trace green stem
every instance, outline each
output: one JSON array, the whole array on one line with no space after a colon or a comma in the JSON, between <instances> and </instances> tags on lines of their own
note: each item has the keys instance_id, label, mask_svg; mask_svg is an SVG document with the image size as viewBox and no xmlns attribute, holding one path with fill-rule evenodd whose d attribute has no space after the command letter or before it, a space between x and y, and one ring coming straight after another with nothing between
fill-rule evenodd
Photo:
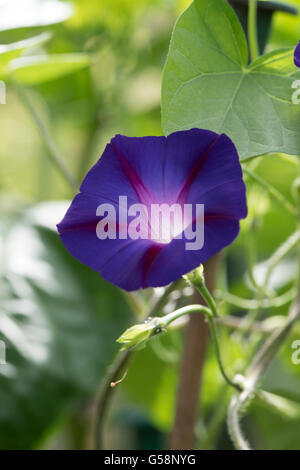
<instances>
[{"instance_id":1,"label":"green stem","mask_svg":"<svg viewBox=\"0 0 300 470\"><path fill-rule=\"evenodd\" d=\"M240 385L234 382L230 379L225 371L222 360L220 351L219 344L215 322L219 318L220 318L215 300L206 286L203 272L203 268L202 266L190 273L186 275L187 280L196 288L209 307L209 314L207 314L207 318L210 326L211 332L212 337L215 349L217 359L221 373L226 382L237 390L242 391ZM204 313L208 310L203 308L206 308L200 305L198 307L198 312ZM190 306L185 308L192 307L192 311L187 313L192 313L196 311L195 306Z\"/></svg>"},{"instance_id":2,"label":"green stem","mask_svg":"<svg viewBox=\"0 0 300 470\"><path fill-rule=\"evenodd\" d=\"M300 299L299 297L291 307L286 323L283 327L274 331L261 348L256 355L253 360L245 375L244 381L247 389L253 390L262 376L269 364L275 356L284 341L291 330L295 322L299 319L300 313Z\"/></svg>"},{"instance_id":3,"label":"green stem","mask_svg":"<svg viewBox=\"0 0 300 470\"><path fill-rule=\"evenodd\" d=\"M253 290L258 291L259 287L256 281L254 274L254 269L256 262L256 251L255 234L256 224L252 222L248 235L248 242L246 248L246 255L248 267L248 274L250 282L252 285Z\"/></svg>"},{"instance_id":4,"label":"green stem","mask_svg":"<svg viewBox=\"0 0 300 470\"><path fill-rule=\"evenodd\" d=\"M240 450L250 450L250 447L242 432L240 422L240 416L244 406L254 395L258 383L271 362L278 352L291 330L295 323L300 318L300 290L298 290L298 295L296 301L290 308L288 317L285 323L281 328L277 328L265 342L255 356L243 379L244 391L238 395L236 395L232 398L228 413L228 429L236 448ZM296 247L298 247L298 258L300 261L300 251L299 247L300 235L299 221L298 223L298 230L289 237L276 251L269 259L263 285L262 290L266 289L273 271L283 257ZM287 209L286 203L281 196L281 202L283 202ZM296 212L293 207L294 216ZM256 393L261 395L261 391Z\"/></svg>"},{"instance_id":5,"label":"green stem","mask_svg":"<svg viewBox=\"0 0 300 470\"><path fill-rule=\"evenodd\" d=\"M272 316L263 321L257 321L252 324L250 328L247 327L240 317L233 316L229 315L225 315L216 319L217 324L230 329L244 333L250 333L248 332L257 333L263 335L268 335L280 327L284 326L286 320L286 316L282 315ZM295 332L300 335L300 324L298 328L295 327Z\"/></svg>"},{"instance_id":6,"label":"green stem","mask_svg":"<svg viewBox=\"0 0 300 470\"><path fill-rule=\"evenodd\" d=\"M93 111L91 123L87 133L86 142L80 157L79 162L77 173L77 177L80 182L85 176L90 167L92 162L93 150L94 149L100 125L97 115L98 107Z\"/></svg>"},{"instance_id":7,"label":"green stem","mask_svg":"<svg viewBox=\"0 0 300 470\"><path fill-rule=\"evenodd\" d=\"M204 275L202 272L201 267L186 276L188 280L198 291L209 307L214 317L219 317L219 312L218 314L217 306L213 297L207 287L206 287Z\"/></svg>"},{"instance_id":8,"label":"green stem","mask_svg":"<svg viewBox=\"0 0 300 470\"><path fill-rule=\"evenodd\" d=\"M102 386L100 392L99 396L97 400L95 416L94 441L95 449L99 450L103 450L103 431L105 419L113 396L113 392L115 389L111 387L111 383L117 381L121 376L126 366L128 366L133 356L133 352L131 350L127 350L119 353L114 361L110 367Z\"/></svg>"},{"instance_id":9,"label":"green stem","mask_svg":"<svg viewBox=\"0 0 300 470\"><path fill-rule=\"evenodd\" d=\"M73 191L78 192L78 186L73 176L69 171L64 162L64 158L58 149L47 127L32 104L24 88L15 82L14 81L13 85L23 103L26 107L30 114L38 129L46 147L47 148L49 157L53 164L55 165L62 175Z\"/></svg>"},{"instance_id":10,"label":"green stem","mask_svg":"<svg viewBox=\"0 0 300 470\"><path fill-rule=\"evenodd\" d=\"M259 55L259 51L257 35L257 1L255 0L249 0L248 15L248 38L250 53L251 61L253 62Z\"/></svg>"},{"instance_id":11,"label":"green stem","mask_svg":"<svg viewBox=\"0 0 300 470\"><path fill-rule=\"evenodd\" d=\"M295 206L281 193L272 185L268 182L255 173L247 167L243 166L243 172L250 176L251 178L267 190L267 191L273 199L274 199L284 207L284 209L292 215L295 216L297 212Z\"/></svg>"},{"instance_id":12,"label":"green stem","mask_svg":"<svg viewBox=\"0 0 300 470\"><path fill-rule=\"evenodd\" d=\"M228 384L236 389L236 390L240 391L242 390L241 386L230 379L227 374L224 368L223 363L221 356L218 339L217 332L214 319L212 316L208 316L208 319L211 331L213 341L215 349L217 360L219 365L220 371L223 377Z\"/></svg>"},{"instance_id":13,"label":"green stem","mask_svg":"<svg viewBox=\"0 0 300 470\"><path fill-rule=\"evenodd\" d=\"M236 448L240 450L249 450L250 448L248 443L243 435L240 424L240 415L244 406L254 395L257 385L268 366L278 352L295 323L300 318L300 296L298 298L291 308L285 325L273 332L263 345L254 358L243 379L244 391L232 398L228 413L228 429Z\"/></svg>"},{"instance_id":14,"label":"green stem","mask_svg":"<svg viewBox=\"0 0 300 470\"><path fill-rule=\"evenodd\" d=\"M267 298L259 300L253 299L245 299L224 291L216 291L216 294L219 299L237 307L247 310L267 309L272 308L279 308L288 303L296 297L297 292L295 288L291 288L283 294L279 296L272 298Z\"/></svg>"},{"instance_id":15,"label":"green stem","mask_svg":"<svg viewBox=\"0 0 300 470\"><path fill-rule=\"evenodd\" d=\"M99 450L103 449L103 432L105 420L115 388L111 388L111 383L116 381L121 377L122 373L128 365L135 352L129 349L125 351L120 351L111 365L107 375L104 379L97 402L95 415L94 442L95 448ZM175 289L180 287L182 279L181 279L169 285L165 290L164 294L150 307L149 311L145 314L144 319L145 320L158 314L163 308L168 301L170 295Z\"/></svg>"},{"instance_id":16,"label":"green stem","mask_svg":"<svg viewBox=\"0 0 300 470\"><path fill-rule=\"evenodd\" d=\"M274 269L285 256L298 246L300 239L300 230L296 230L287 240L286 239L272 255L267 262L267 266L263 284L260 287L258 291L256 301L259 303L261 303L264 293L267 291L269 282ZM260 309L259 308L252 310L251 314L245 317L245 333L249 329L258 316Z\"/></svg>"},{"instance_id":17,"label":"green stem","mask_svg":"<svg viewBox=\"0 0 300 470\"><path fill-rule=\"evenodd\" d=\"M270 278L274 269L285 256L289 253L295 248L297 247L300 241L300 229L294 232L288 239L284 241L271 257L269 259L267 263L267 269L263 285L263 289L267 289Z\"/></svg>"},{"instance_id":18,"label":"green stem","mask_svg":"<svg viewBox=\"0 0 300 470\"><path fill-rule=\"evenodd\" d=\"M207 288L205 284L202 284L204 285L200 288L198 288L198 290L207 304L210 308L214 317L219 317L219 313L218 312L216 303L210 292Z\"/></svg>"},{"instance_id":19,"label":"green stem","mask_svg":"<svg viewBox=\"0 0 300 470\"><path fill-rule=\"evenodd\" d=\"M214 345L217 359L220 371L224 379L229 385L233 387L239 391L241 391L241 387L230 379L225 370L222 359L220 350L218 337L215 323L214 319L218 317L218 314L216 309L216 305L211 295L205 285L204 286L201 291L201 294L205 299L213 308L208 308L202 305L190 305L177 310L169 314L162 318L163 323L159 323L163 327L167 327L170 323L184 315L195 313L201 313L205 314L208 320L210 326L212 338Z\"/></svg>"},{"instance_id":20,"label":"green stem","mask_svg":"<svg viewBox=\"0 0 300 470\"><path fill-rule=\"evenodd\" d=\"M229 433L234 445L237 450L251 450L250 446L248 442L244 436L240 424L240 414L242 408L249 399L249 395L247 392L243 392L243 393L239 395L235 395L232 399L229 407L227 421L228 429Z\"/></svg>"},{"instance_id":21,"label":"green stem","mask_svg":"<svg viewBox=\"0 0 300 470\"><path fill-rule=\"evenodd\" d=\"M161 318L159 324L162 328L165 328L169 326L172 322L185 315L191 314L194 313L202 313L206 315L208 316L206 317L211 317L212 313L210 309L204 306L199 304L194 304L196 305L189 305L181 308L162 317Z\"/></svg>"}]
</instances>

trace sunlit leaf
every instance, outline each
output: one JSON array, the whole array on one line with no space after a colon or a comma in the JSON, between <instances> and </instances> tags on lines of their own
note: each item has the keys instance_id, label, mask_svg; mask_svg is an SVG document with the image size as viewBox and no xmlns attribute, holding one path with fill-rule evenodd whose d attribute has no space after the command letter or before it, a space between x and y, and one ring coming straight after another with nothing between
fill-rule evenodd
<instances>
[{"instance_id":1,"label":"sunlit leaf","mask_svg":"<svg viewBox=\"0 0 300 470\"><path fill-rule=\"evenodd\" d=\"M51 38L51 33L45 32L36 36L20 41L8 44L0 44L0 73L2 77L6 76L7 74L6 68L10 61L18 57L24 50L36 47L46 42Z\"/></svg>"},{"instance_id":2,"label":"sunlit leaf","mask_svg":"<svg viewBox=\"0 0 300 470\"><path fill-rule=\"evenodd\" d=\"M270 53L260 58L248 67L247 46L243 31L231 7L223 0L194 0L190 7L181 15L174 29L169 52L163 76L162 95L162 124L166 134L179 130L195 127L204 128L229 135L237 146L241 159L260 154L276 151L298 155L300 146L299 124L300 120L300 106L292 105L293 81L300 78L300 73L293 63L293 49L287 49Z\"/></svg>"},{"instance_id":3,"label":"sunlit leaf","mask_svg":"<svg viewBox=\"0 0 300 470\"><path fill-rule=\"evenodd\" d=\"M26 57L21 57L14 60L9 64L9 69L12 77L19 82L26 85L32 85L50 81L80 70L89 66L90 62L90 59L88 55L83 53L76 53L72 54L61 54Z\"/></svg>"}]
</instances>

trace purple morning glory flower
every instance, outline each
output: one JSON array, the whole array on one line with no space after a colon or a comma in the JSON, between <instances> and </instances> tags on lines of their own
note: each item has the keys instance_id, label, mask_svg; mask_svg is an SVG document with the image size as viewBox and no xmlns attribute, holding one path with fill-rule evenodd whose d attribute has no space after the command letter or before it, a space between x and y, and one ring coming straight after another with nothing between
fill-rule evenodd
<instances>
[{"instance_id":1,"label":"purple morning glory flower","mask_svg":"<svg viewBox=\"0 0 300 470\"><path fill-rule=\"evenodd\" d=\"M176 132L166 137L147 137L135 138L116 135L107 146L101 158L88 173L62 221L58 225L58 232L66 248L73 256L99 273L107 280L128 291L149 287L165 286L203 263L235 239L239 231L239 220L246 217L247 211L245 191L240 163L235 146L228 137L206 130L192 129L187 131ZM173 219L160 218L165 235L153 235L153 218L149 219L148 209L162 205L170 207L174 204L183 211L183 216L176 212ZM198 221L204 222L204 244L198 249L187 249L187 242L191 240L189 230L195 228ZM186 217L185 208L204 205L204 216L190 211ZM130 223L135 224L139 237L128 237ZM143 211L131 213L128 207L143 207ZM139 212L138 225L135 217Z\"/></svg>"},{"instance_id":2,"label":"purple morning glory flower","mask_svg":"<svg viewBox=\"0 0 300 470\"><path fill-rule=\"evenodd\" d=\"M294 54L294 62L296 66L300 68L300 40L299 42L295 49Z\"/></svg>"}]
</instances>

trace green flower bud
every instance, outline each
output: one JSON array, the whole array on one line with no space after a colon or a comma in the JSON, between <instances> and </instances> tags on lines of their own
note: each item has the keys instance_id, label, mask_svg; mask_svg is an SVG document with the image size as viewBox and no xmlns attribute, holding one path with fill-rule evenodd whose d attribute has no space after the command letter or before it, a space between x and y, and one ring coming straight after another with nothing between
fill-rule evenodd
<instances>
[{"instance_id":1,"label":"green flower bud","mask_svg":"<svg viewBox=\"0 0 300 470\"><path fill-rule=\"evenodd\" d=\"M201 286L205 283L204 272L204 268L202 264L199 267L187 274L182 277L187 281L193 286Z\"/></svg>"},{"instance_id":2,"label":"green flower bud","mask_svg":"<svg viewBox=\"0 0 300 470\"><path fill-rule=\"evenodd\" d=\"M117 342L123 344L121 350L125 350L129 348L137 348L144 347L147 341L150 337L160 333L163 331L163 327L160 324L161 319L157 317L148 320L142 324L137 324L127 329L117 340Z\"/></svg>"}]
</instances>

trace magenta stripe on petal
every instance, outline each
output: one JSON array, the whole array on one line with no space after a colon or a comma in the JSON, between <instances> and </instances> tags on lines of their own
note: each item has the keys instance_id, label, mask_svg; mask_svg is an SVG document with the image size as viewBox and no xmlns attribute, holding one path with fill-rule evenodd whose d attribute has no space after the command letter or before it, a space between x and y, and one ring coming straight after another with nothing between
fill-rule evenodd
<instances>
[{"instance_id":1,"label":"magenta stripe on petal","mask_svg":"<svg viewBox=\"0 0 300 470\"><path fill-rule=\"evenodd\" d=\"M177 198L178 203L182 203L182 204L186 203L188 193L192 184L194 181L201 168L204 164L206 159L209 157L210 153L211 152L218 141L220 137L219 134L215 139L201 155L198 161L195 165L190 173L187 177L181 189Z\"/></svg>"},{"instance_id":2,"label":"magenta stripe on petal","mask_svg":"<svg viewBox=\"0 0 300 470\"><path fill-rule=\"evenodd\" d=\"M113 142L110 144L119 160L126 175L137 195L141 203L148 205L155 202L153 198L148 190L143 183L138 175L132 167L124 155L121 153Z\"/></svg>"},{"instance_id":3,"label":"magenta stripe on petal","mask_svg":"<svg viewBox=\"0 0 300 470\"><path fill-rule=\"evenodd\" d=\"M156 258L160 252L163 248L163 245L157 244L152 244L146 252L143 259L143 272L142 283L142 287L147 287L146 281L147 277L148 274Z\"/></svg>"}]
</instances>

